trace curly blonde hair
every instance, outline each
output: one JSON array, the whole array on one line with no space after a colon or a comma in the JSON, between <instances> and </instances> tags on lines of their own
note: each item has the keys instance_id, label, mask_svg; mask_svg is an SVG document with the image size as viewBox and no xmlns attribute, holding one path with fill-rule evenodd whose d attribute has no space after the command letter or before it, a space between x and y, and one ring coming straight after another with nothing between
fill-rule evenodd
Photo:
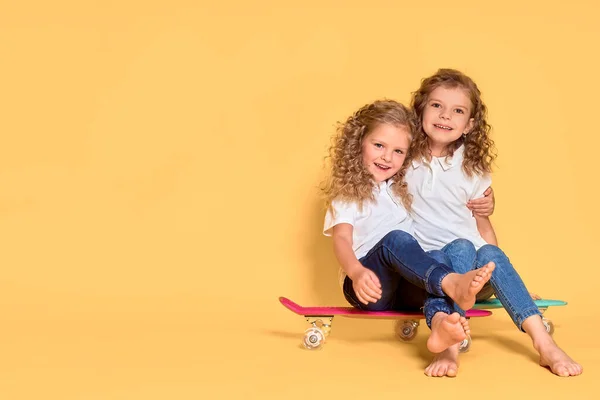
<instances>
[{"instance_id":1,"label":"curly blonde hair","mask_svg":"<svg viewBox=\"0 0 600 400\"><path fill-rule=\"evenodd\" d=\"M496 157L496 152L493 141L490 137L491 126L487 122L487 108L481 98L481 93L474 81L460 71L452 69L439 69L435 74L422 80L420 87L412 96L411 106L417 118L417 128L411 151L412 159L431 161L431 155L427 136L423 129L422 122L423 114L430 94L440 86L451 89L456 88L461 88L467 92L473 106L470 117L475 121L471 131L454 142L448 149L448 157L452 156L457 148L464 144L464 159L462 167L467 176L480 175L492 172L491 164Z\"/></svg>"},{"instance_id":2,"label":"curly blonde hair","mask_svg":"<svg viewBox=\"0 0 600 400\"><path fill-rule=\"evenodd\" d=\"M378 100L362 107L351 116L343 123L338 123L337 132L332 138L332 144L329 150L329 157L331 165L331 174L321 187L325 197L326 207L330 207L333 199L350 202L357 202L360 209L365 201L374 200L373 192L375 185L372 175L363 163L362 152L362 141L373 129L382 124L389 124L407 129L409 133L409 141L411 141L415 131L415 122L414 115L409 108L393 100ZM406 161L401 168L392 178L395 182L392 186L394 194L398 195L406 209L410 210L411 200L405 180L406 166ZM405 159L409 159L408 153Z\"/></svg>"}]
</instances>

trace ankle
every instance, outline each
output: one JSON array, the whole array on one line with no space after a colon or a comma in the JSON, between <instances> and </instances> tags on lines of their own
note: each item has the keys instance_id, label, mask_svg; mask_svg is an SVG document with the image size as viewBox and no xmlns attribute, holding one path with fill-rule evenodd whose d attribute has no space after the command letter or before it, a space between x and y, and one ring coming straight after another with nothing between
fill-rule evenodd
<instances>
[{"instance_id":1,"label":"ankle","mask_svg":"<svg viewBox=\"0 0 600 400\"><path fill-rule=\"evenodd\" d=\"M524 331L529 335L532 341L535 348L548 346L554 343L552 338L547 331L542 321L541 316L537 315L532 315L524 320L521 326Z\"/></svg>"},{"instance_id":2,"label":"ankle","mask_svg":"<svg viewBox=\"0 0 600 400\"><path fill-rule=\"evenodd\" d=\"M449 291L453 291L452 290L455 285L455 277L459 274L452 272L450 273L449 273L442 279L441 284L442 291L447 295L449 295Z\"/></svg>"},{"instance_id":3,"label":"ankle","mask_svg":"<svg viewBox=\"0 0 600 400\"><path fill-rule=\"evenodd\" d=\"M548 334L544 335L540 335L540 337L538 337L532 338L533 345L534 349L540 353L547 349L551 347L556 347L556 343L553 341L552 337Z\"/></svg>"}]
</instances>

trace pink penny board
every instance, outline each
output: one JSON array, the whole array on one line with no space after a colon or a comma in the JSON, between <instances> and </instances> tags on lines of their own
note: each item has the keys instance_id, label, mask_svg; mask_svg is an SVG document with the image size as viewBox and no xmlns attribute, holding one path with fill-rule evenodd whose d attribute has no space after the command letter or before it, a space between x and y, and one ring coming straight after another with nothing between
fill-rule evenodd
<instances>
[{"instance_id":1,"label":"pink penny board","mask_svg":"<svg viewBox=\"0 0 600 400\"><path fill-rule=\"evenodd\" d=\"M279 297L279 301L287 308L298 315L309 316L330 316L339 315L347 317L366 318L393 319L406 318L406 317L418 319L424 318L423 312L417 311L366 311L351 307L303 307L284 297ZM492 311L482 310L475 310L471 309L466 312L467 318L478 317L483 317L491 315Z\"/></svg>"}]
</instances>

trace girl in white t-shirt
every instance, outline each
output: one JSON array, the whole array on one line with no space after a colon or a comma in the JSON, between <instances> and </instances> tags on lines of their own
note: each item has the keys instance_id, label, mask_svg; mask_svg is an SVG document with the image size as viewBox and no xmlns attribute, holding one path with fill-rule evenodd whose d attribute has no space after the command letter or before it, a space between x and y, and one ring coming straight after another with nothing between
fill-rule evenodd
<instances>
[{"instance_id":1,"label":"girl in white t-shirt","mask_svg":"<svg viewBox=\"0 0 600 400\"><path fill-rule=\"evenodd\" d=\"M328 209L325 220L324 233L333 237L333 248L343 273L343 293L351 305L364 310L424 309L427 324L432 330L427 345L430 351L438 353L463 340L469 332L467 321L454 311L454 302L466 309L473 307L476 295L488 280L494 268L493 264L464 274L457 274L447 265L438 262L427 255L412 236L412 222L406 211L410 206L410 200L403 177L406 170L404 163L415 127L412 112L404 106L392 100L384 100L365 105L340 125L331 148L331 174L323 189Z\"/></svg>"},{"instance_id":2,"label":"girl in white t-shirt","mask_svg":"<svg viewBox=\"0 0 600 400\"><path fill-rule=\"evenodd\" d=\"M489 218L471 213L465 206L468 202L481 196L491 183L491 164L495 157L494 144L489 135L491 127L486 120L487 110L477 86L470 78L458 71L450 69L440 69L436 74L423 80L420 87L413 95L412 106L417 118L417 129L411 149L411 162L406 174L409 191L413 198L412 209L414 220L415 236L424 249L433 252L432 256L440 261L444 261L444 253L435 251L456 240L473 243L472 264L456 263L453 267L458 272L463 272L495 262L496 267L490 282L494 292L518 327L532 338L534 348L540 353L540 365L549 367L553 373L562 376L579 375L583 369L565 354L554 342L544 326L540 313L520 277L505 254L497 246L496 236ZM425 372L430 375L439 376L444 375L443 371L456 366L458 354L457 346L451 346L438 356Z\"/></svg>"}]
</instances>

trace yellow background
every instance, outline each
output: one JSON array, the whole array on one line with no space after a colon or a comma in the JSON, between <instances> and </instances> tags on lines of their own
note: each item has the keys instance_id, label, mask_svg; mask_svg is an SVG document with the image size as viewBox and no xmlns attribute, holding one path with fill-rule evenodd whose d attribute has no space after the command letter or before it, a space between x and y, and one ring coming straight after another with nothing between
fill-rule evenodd
<instances>
[{"instance_id":1,"label":"yellow background","mask_svg":"<svg viewBox=\"0 0 600 400\"><path fill-rule=\"evenodd\" d=\"M597 318L598 246L597 151L599 147L599 8L594 1L423 2L393 1L218 1L126 1L89 2L60 0L0 2L0 398L21 399L372 398L464 398L471 395L489 399L528 396L590 398L598 371ZM422 78L442 67L456 67L473 77L483 91L500 157L493 177L498 206L493 218L501 244L532 290L548 298L568 299L569 307L548 311L558 327L555 337L585 368L583 377L560 380L538 366L527 337L516 330L502 309L490 318L473 321L474 347L463 358L458 379L424 378L426 327L411 344L394 341L390 321L336 320L326 349L311 353L298 348L305 321L278 305L280 294L307 305L343 304L329 240L321 235L323 211L317 188L324 176L323 161L335 123L365 103L384 96L407 102Z\"/></svg>"}]
</instances>

